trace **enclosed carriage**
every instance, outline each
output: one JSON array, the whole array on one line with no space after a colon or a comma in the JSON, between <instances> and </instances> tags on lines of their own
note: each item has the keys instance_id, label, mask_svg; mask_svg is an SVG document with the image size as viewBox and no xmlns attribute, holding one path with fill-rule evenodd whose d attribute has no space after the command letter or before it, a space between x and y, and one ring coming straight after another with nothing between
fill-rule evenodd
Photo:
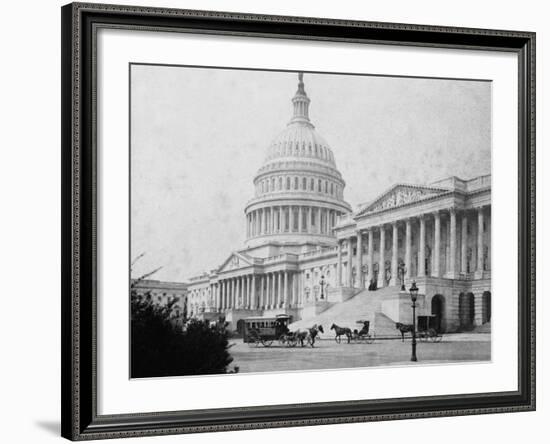
<instances>
[{"instance_id":1,"label":"enclosed carriage","mask_svg":"<svg viewBox=\"0 0 550 444\"><path fill-rule=\"evenodd\" d=\"M243 319L243 341L251 346L256 347L261 344L265 347L270 347L276 340L279 344L291 347L296 346L298 341L294 334L290 332L288 327L291 322L292 317L288 315L283 314L273 317L251 317Z\"/></svg>"}]
</instances>

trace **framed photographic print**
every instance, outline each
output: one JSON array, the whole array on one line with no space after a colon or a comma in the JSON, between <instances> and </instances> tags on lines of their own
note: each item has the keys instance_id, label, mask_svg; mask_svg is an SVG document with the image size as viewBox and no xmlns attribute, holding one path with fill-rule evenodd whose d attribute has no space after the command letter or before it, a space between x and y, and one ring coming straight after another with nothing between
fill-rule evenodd
<instances>
[{"instance_id":1,"label":"framed photographic print","mask_svg":"<svg viewBox=\"0 0 550 444\"><path fill-rule=\"evenodd\" d=\"M535 34L528 32L492 30L75 3L62 7L62 257L62 436L76 440L534 410L535 402Z\"/></svg>"}]
</instances>

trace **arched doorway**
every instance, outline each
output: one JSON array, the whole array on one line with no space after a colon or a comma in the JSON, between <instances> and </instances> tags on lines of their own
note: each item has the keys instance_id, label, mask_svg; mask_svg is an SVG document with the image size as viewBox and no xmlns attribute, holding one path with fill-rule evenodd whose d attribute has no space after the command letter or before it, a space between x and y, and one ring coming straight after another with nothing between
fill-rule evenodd
<instances>
[{"instance_id":1,"label":"arched doorway","mask_svg":"<svg viewBox=\"0 0 550 444\"><path fill-rule=\"evenodd\" d=\"M443 332L443 326L444 304L444 295L437 294L432 297L431 303L431 313L435 318L433 327L439 332Z\"/></svg>"},{"instance_id":2,"label":"arched doorway","mask_svg":"<svg viewBox=\"0 0 550 444\"><path fill-rule=\"evenodd\" d=\"M470 292L468 293L460 293L459 298L459 326L461 330L470 330L473 328L474 314L474 295Z\"/></svg>"},{"instance_id":3,"label":"arched doorway","mask_svg":"<svg viewBox=\"0 0 550 444\"><path fill-rule=\"evenodd\" d=\"M482 304L483 310L482 323L490 322L491 320L491 292L489 291L485 291L482 295Z\"/></svg>"}]
</instances>

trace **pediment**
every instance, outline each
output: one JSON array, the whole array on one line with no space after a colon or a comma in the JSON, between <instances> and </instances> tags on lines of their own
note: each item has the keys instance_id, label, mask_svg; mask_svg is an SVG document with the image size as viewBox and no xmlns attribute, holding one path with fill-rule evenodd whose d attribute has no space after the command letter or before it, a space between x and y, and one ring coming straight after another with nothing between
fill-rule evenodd
<instances>
[{"instance_id":1,"label":"pediment","mask_svg":"<svg viewBox=\"0 0 550 444\"><path fill-rule=\"evenodd\" d=\"M427 187L411 185L398 184L389 189L364 207L358 212L358 216L368 213L381 211L406 205L411 203L428 199L447 192L448 190L440 188Z\"/></svg>"},{"instance_id":2,"label":"pediment","mask_svg":"<svg viewBox=\"0 0 550 444\"><path fill-rule=\"evenodd\" d=\"M234 252L228 257L218 269L218 273L234 270L247 267L253 264L251 260L242 254Z\"/></svg>"}]
</instances>

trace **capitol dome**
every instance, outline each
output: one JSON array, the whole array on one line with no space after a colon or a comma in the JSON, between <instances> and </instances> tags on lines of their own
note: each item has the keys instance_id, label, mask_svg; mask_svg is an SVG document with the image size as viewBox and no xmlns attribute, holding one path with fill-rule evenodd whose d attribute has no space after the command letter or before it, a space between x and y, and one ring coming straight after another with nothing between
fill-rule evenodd
<instances>
[{"instance_id":1,"label":"capitol dome","mask_svg":"<svg viewBox=\"0 0 550 444\"><path fill-rule=\"evenodd\" d=\"M318 133L309 118L309 110L310 100L305 90L302 73L300 73L297 91L292 99L293 115L286 128L275 137L269 145L264 163L254 177L255 197L247 204L245 211L247 222L247 246L252 247L275 242L286 244L312 244L331 245L336 242L332 230L336 223L336 218L342 214L351 212L351 207L343 198L345 183L336 166L334 155L329 145Z\"/></svg>"}]
</instances>

